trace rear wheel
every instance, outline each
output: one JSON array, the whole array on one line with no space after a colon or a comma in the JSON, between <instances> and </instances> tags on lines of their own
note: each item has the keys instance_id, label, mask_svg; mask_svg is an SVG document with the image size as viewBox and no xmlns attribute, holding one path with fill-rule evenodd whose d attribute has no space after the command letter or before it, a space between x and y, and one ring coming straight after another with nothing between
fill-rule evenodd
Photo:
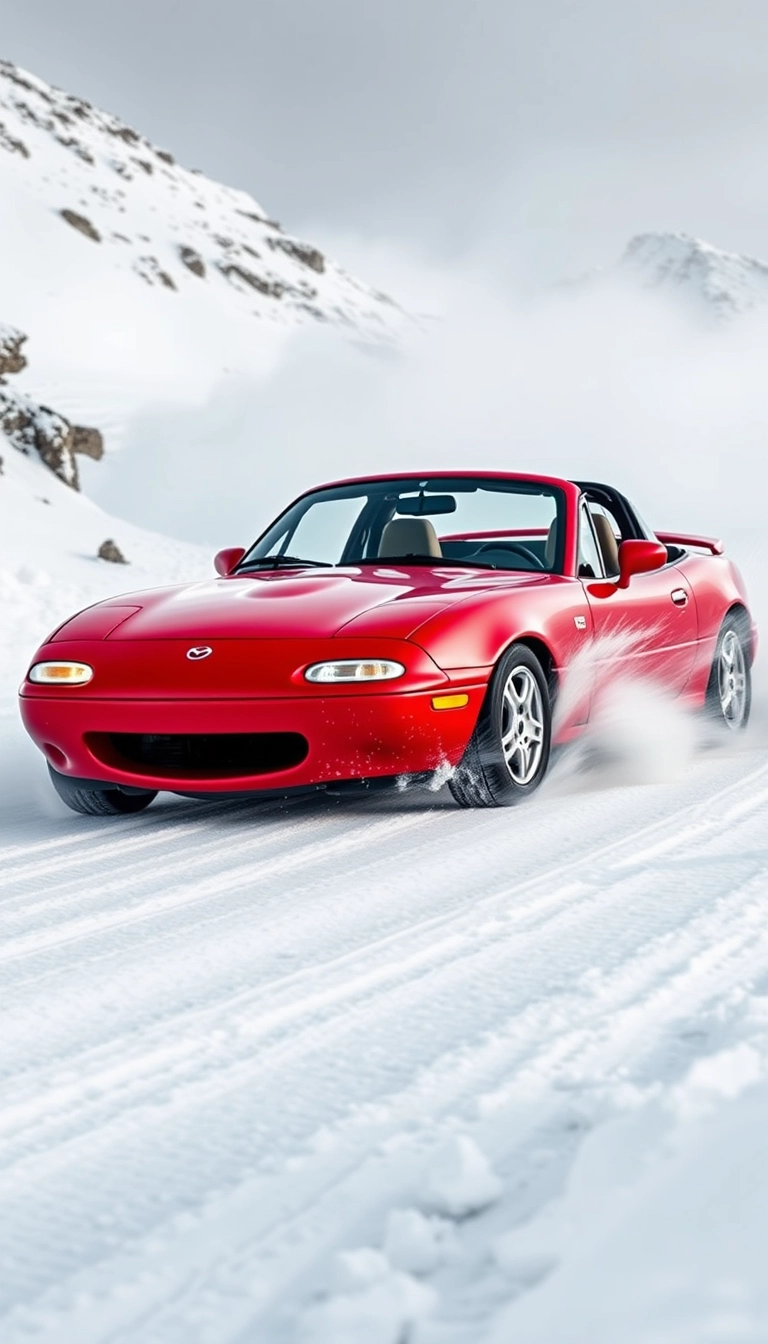
<instances>
[{"instance_id":1,"label":"rear wheel","mask_svg":"<svg viewBox=\"0 0 768 1344\"><path fill-rule=\"evenodd\" d=\"M510 647L496 666L477 725L464 755L448 784L454 797L462 807L493 807L514 805L533 793L545 775L549 760L551 740L551 705L548 685L540 662L526 645L517 644Z\"/></svg>"},{"instance_id":2,"label":"rear wheel","mask_svg":"<svg viewBox=\"0 0 768 1344\"><path fill-rule=\"evenodd\" d=\"M117 788L99 789L89 786L87 782L68 778L56 771L49 765L49 771L53 785L59 796L71 810L85 815L102 816L132 814L142 811L157 797L157 791L142 790L126 794Z\"/></svg>"},{"instance_id":3,"label":"rear wheel","mask_svg":"<svg viewBox=\"0 0 768 1344\"><path fill-rule=\"evenodd\" d=\"M743 621L737 614L730 614L724 621L718 640L707 691L707 711L713 722L731 731L743 730L747 726L751 707L751 671Z\"/></svg>"}]
</instances>

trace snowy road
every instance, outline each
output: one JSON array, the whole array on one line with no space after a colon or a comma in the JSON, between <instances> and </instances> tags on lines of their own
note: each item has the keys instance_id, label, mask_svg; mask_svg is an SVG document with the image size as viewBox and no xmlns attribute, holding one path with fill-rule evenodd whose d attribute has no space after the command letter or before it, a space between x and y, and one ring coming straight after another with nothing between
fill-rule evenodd
<instances>
[{"instance_id":1,"label":"snowy road","mask_svg":"<svg viewBox=\"0 0 768 1344\"><path fill-rule=\"evenodd\" d=\"M17 787L4 797L0 838L2 1033L0 1040L0 1337L4 1344L43 1339L63 1344L280 1344L297 1339L396 1344L411 1321L414 1344L483 1340L499 1309L545 1275L529 1258L505 1255L498 1240L560 1196L584 1136L636 1099L673 1090L702 1057L758 1037L754 986L768 983L768 756L762 747L698 753L667 782L644 784L596 770L573 775L564 761L534 803L514 812L462 813L444 793L276 805L200 805L163 797L144 815L115 822L72 817L48 797L38 764L21 746L10 710L0 722L5 761L17 764ZM430 1173L459 1135L476 1142L501 1181L501 1198L475 1217L458 1220L430 1189ZM396 1210L415 1210L416 1251Z\"/></svg>"}]
</instances>

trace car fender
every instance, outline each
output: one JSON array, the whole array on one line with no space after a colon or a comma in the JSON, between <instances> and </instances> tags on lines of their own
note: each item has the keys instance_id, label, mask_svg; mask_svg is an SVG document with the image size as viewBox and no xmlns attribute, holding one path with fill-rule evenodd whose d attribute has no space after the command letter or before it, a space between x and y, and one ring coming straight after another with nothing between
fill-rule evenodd
<instances>
[{"instance_id":1,"label":"car fender","mask_svg":"<svg viewBox=\"0 0 768 1344\"><path fill-rule=\"evenodd\" d=\"M719 634L724 620L730 611L743 610L747 624L750 661L754 661L757 649L757 630L750 614L744 581L736 565L725 555L700 555L691 553L677 563L676 567L693 590L698 624L697 655L685 692L687 698L696 704L703 704Z\"/></svg>"},{"instance_id":2,"label":"car fender","mask_svg":"<svg viewBox=\"0 0 768 1344\"><path fill-rule=\"evenodd\" d=\"M449 672L455 668L492 667L509 645L517 640L536 639L547 647L555 670L565 669L578 650L586 645L592 626L592 619L581 582L553 576L539 585L508 592L501 588L479 592L447 610L429 618L410 634L410 639L420 644L440 667Z\"/></svg>"}]
</instances>

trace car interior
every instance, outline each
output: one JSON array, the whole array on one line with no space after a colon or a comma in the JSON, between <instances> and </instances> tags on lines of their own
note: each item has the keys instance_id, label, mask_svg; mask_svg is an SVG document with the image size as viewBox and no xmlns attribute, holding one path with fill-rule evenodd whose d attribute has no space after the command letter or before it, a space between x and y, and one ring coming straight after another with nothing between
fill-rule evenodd
<instances>
[{"instance_id":1,"label":"car interior","mask_svg":"<svg viewBox=\"0 0 768 1344\"><path fill-rule=\"evenodd\" d=\"M454 533L440 537L430 517L416 516L409 513L406 517L395 516L383 526L376 553L379 559L402 559L406 557L426 557L441 558L455 562L466 561L504 569L525 570L552 570L555 561L558 535L556 518L546 527L515 530L514 536L501 531L497 536L486 532L475 536L469 531L465 534ZM397 513L401 508L409 509L413 502L409 497L398 502ZM425 512L431 512L431 500L427 497L423 505ZM448 513L449 509L445 506L435 512ZM443 496L444 505L449 497Z\"/></svg>"},{"instance_id":2,"label":"car interior","mask_svg":"<svg viewBox=\"0 0 768 1344\"><path fill-rule=\"evenodd\" d=\"M240 563L239 568L356 565L380 562L426 564L434 560L500 570L554 572L562 562L564 499L558 490L535 482L509 486L484 479L439 477L433 479L351 483L326 489L298 500L260 539ZM624 539L655 539L629 501L611 487L593 482L574 482L581 491L578 570L580 578L613 578L619 573L619 546ZM668 563L675 563L686 553L679 545L668 545Z\"/></svg>"}]
</instances>

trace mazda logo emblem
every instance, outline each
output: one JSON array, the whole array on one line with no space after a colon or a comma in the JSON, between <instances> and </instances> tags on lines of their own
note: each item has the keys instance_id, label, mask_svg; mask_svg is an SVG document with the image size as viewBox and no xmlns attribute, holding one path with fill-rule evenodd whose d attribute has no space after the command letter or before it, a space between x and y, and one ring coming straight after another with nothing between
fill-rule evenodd
<instances>
[{"instance_id":1,"label":"mazda logo emblem","mask_svg":"<svg viewBox=\"0 0 768 1344\"><path fill-rule=\"evenodd\" d=\"M213 651L210 646L196 646L189 649L186 654L187 659L195 661L204 659L211 655Z\"/></svg>"}]
</instances>

